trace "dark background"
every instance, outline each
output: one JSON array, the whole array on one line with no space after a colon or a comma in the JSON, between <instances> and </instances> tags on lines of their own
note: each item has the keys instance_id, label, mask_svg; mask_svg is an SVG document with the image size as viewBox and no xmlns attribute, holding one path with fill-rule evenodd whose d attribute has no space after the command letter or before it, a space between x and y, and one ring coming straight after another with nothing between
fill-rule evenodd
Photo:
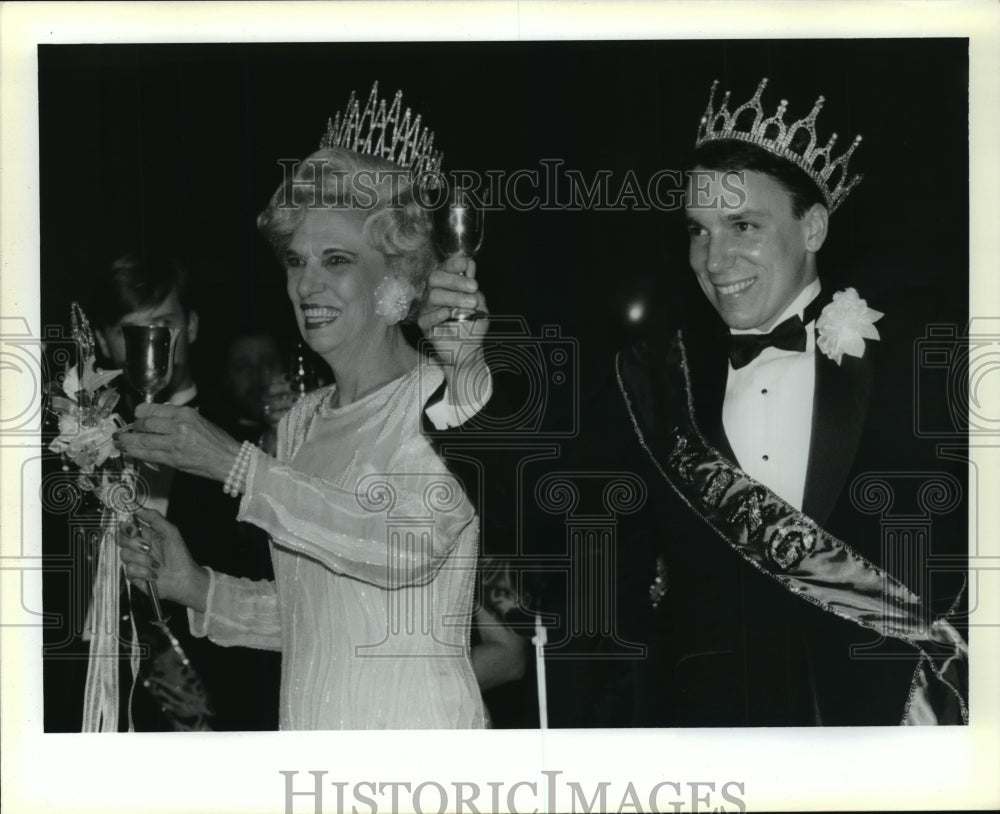
<instances>
[{"instance_id":1,"label":"dark background","mask_svg":"<svg viewBox=\"0 0 1000 814\"><path fill-rule=\"evenodd\" d=\"M835 215L819 267L827 280L842 272L861 282L862 296L880 287L912 283L940 285L964 308L968 294L968 44L966 39L912 40L302 44L43 45L39 47L42 323L65 324L71 299L85 296L92 270L130 249L156 247L177 254L190 265L198 282L202 320L198 373L203 385L214 377L220 338L247 319L294 333L279 270L253 222L282 178L278 158L303 158L316 148L328 116L343 108L351 89L365 97L377 78L383 97L403 88L405 101L436 133L446 170L540 170L539 158L561 159L589 179L599 169L611 170L614 191L632 169L643 184L658 169L683 169L714 78L733 91L734 107L750 97L760 77L770 76L765 109L788 97L792 116L805 116L820 93L828 99L819 121L822 139L836 129L843 147L859 132L865 137L850 166L867 177ZM638 330L625 316L636 299L669 310L704 306L687 263L683 216L655 211L513 211L489 212L478 271L493 313L523 315L533 333L550 324L579 340L583 392L603 381L614 349ZM647 322L663 311L647 308Z\"/></svg>"},{"instance_id":2,"label":"dark background","mask_svg":"<svg viewBox=\"0 0 1000 814\"><path fill-rule=\"evenodd\" d=\"M301 159L316 149L328 117L343 108L352 89L364 99L376 78L383 97L403 88L405 102L435 131L445 170L541 170L540 159L559 159L589 180L600 170L610 171L612 191L633 171L642 184L659 169L684 170L714 78L733 91L733 109L751 96L762 76L771 78L763 101L769 114L784 97L794 118L805 116L820 93L828 100L818 122L822 142L836 129L843 148L860 132L865 138L850 166L867 177L835 214L819 266L826 285L856 284L864 297L897 285L935 285L960 317L968 312L968 40L915 40L302 44L40 46L39 51L42 318L45 325L67 325L70 301L85 300L94 271L129 250L154 249L177 255L189 265L197 282L201 318L195 376L207 391L218 378L222 340L238 326L255 321L294 342L295 330L280 271L254 222L283 177L278 159ZM552 325L577 342L581 404L609 382L614 351L662 320L684 312L712 316L688 266L683 213L655 211L513 211L488 212L485 241L478 259L479 277L494 315L518 315L535 337ZM580 681L579 662L553 660L548 666L552 725L576 725L578 714L560 689ZM483 551L509 554L521 522L505 506L483 522ZM535 679L529 674L507 699L490 702L495 716L507 714L508 725L530 726ZM563 519L526 520L532 547L550 552L564 547ZM630 324L627 309L634 302L646 303L645 320ZM582 438L602 437L581 412ZM544 461L540 468L557 470L569 466L565 456ZM550 588L541 605L563 607ZM526 452L514 450L501 463L509 467Z\"/></svg>"}]
</instances>

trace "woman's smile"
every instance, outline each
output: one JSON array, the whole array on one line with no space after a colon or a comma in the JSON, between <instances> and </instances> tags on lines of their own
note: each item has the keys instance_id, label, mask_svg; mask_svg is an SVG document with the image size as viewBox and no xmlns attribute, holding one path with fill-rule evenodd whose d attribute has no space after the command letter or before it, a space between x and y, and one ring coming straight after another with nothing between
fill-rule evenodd
<instances>
[{"instance_id":1,"label":"woman's smile","mask_svg":"<svg viewBox=\"0 0 1000 814\"><path fill-rule=\"evenodd\" d=\"M303 327L307 330L316 330L332 323L339 317L341 311L330 306L326 306L310 303L303 303L300 307L303 317Z\"/></svg>"}]
</instances>

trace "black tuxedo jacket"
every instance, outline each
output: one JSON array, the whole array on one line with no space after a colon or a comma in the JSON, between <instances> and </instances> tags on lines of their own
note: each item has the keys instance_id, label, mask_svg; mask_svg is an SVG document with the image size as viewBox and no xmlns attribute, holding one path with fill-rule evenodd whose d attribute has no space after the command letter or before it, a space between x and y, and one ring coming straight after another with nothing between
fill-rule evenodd
<instances>
[{"instance_id":1,"label":"black tuxedo jacket","mask_svg":"<svg viewBox=\"0 0 1000 814\"><path fill-rule=\"evenodd\" d=\"M613 447L616 461L636 470L650 487L645 511L620 521L617 565L620 578L618 616L626 637L647 644L647 655L597 688L590 703L596 725L682 726L899 724L903 714L915 665L913 650L801 600L744 562L676 497L639 444L619 392L598 419L603 431L632 437ZM862 359L845 356L840 367L817 350L814 410L803 511L822 527L907 584L939 614L948 611L962 591L961 561L967 552L965 465L938 455L937 439L917 437L915 421L934 427L948 420L948 392L920 392L915 350L928 325L943 322L921 296L899 295L870 305L886 314L877 324L882 341L868 341ZM683 328L695 417L699 429L719 452L738 464L722 427L722 407L728 370L728 331L718 318ZM624 353L619 367L637 396L634 405L651 451L663 461L670 432L668 402L679 395L665 391L665 336ZM649 591L659 567L666 572L666 591L654 609Z\"/></svg>"}]
</instances>

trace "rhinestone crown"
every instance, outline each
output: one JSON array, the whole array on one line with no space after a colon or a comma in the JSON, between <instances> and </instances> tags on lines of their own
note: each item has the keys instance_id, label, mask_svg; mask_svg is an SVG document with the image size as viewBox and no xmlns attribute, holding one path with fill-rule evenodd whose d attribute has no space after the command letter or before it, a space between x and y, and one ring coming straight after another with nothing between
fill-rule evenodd
<instances>
[{"instance_id":1,"label":"rhinestone crown","mask_svg":"<svg viewBox=\"0 0 1000 814\"><path fill-rule=\"evenodd\" d=\"M402 91L397 91L391 105L387 108L386 100L378 97L378 82L374 82L367 103L362 110L356 93L352 91L344 110L328 121L326 132L320 142L320 149L337 147L383 158L411 171L414 175L439 171L443 155L433 150L434 134L426 127L421 128L421 115L412 116L410 108L402 109Z\"/></svg>"},{"instance_id":2,"label":"rhinestone crown","mask_svg":"<svg viewBox=\"0 0 1000 814\"><path fill-rule=\"evenodd\" d=\"M848 177L847 163L862 139L859 134L844 153L834 159L831 154L838 138L834 132L825 145L820 148L816 130L816 119L826 100L820 95L808 116L788 124L784 117L789 102L783 98L773 116L766 116L761 103L761 97L769 79L763 78L751 99L733 111L729 111L730 91L726 92L717 110L714 105L718 81L713 82L707 107L699 125L696 147L708 142L722 140L737 140L751 143L775 155L790 161L803 170L816 184L822 193L828 210L832 213L863 178L861 173ZM792 143L803 130L809 136L805 149L792 149Z\"/></svg>"}]
</instances>

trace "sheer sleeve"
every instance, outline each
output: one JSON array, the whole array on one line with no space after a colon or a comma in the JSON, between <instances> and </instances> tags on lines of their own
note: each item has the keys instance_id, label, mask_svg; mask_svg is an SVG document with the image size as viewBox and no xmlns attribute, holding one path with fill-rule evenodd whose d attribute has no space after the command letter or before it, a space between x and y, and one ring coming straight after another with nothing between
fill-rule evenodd
<instances>
[{"instance_id":1,"label":"sheer sleeve","mask_svg":"<svg viewBox=\"0 0 1000 814\"><path fill-rule=\"evenodd\" d=\"M268 580L256 581L216 573L209 568L210 583L204 614L188 609L189 628L195 637L206 637L219 646L241 646L269 650L281 650L279 609L275 583Z\"/></svg>"},{"instance_id":2,"label":"sheer sleeve","mask_svg":"<svg viewBox=\"0 0 1000 814\"><path fill-rule=\"evenodd\" d=\"M276 544L308 556L335 571L387 589L430 582L466 529L477 528L477 518L457 479L448 472L425 439L421 435L404 441L391 457L387 472L362 475L353 490L296 470L263 453L254 453L238 518L253 523L268 532Z\"/></svg>"}]
</instances>

